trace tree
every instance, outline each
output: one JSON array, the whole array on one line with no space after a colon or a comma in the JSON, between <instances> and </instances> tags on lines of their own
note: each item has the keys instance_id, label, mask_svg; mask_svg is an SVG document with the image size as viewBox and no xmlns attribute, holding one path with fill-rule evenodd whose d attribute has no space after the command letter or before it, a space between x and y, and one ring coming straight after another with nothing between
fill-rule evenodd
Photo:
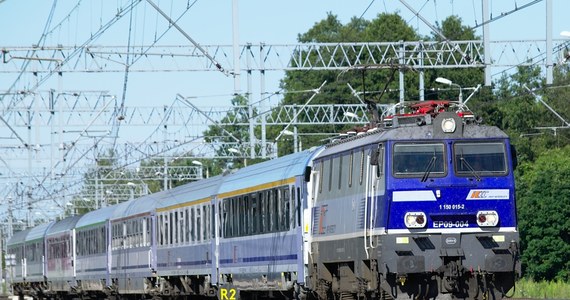
<instances>
[{"instance_id":1,"label":"tree","mask_svg":"<svg viewBox=\"0 0 570 300\"><path fill-rule=\"evenodd\" d=\"M344 72L336 71L287 71L285 77L281 82L281 87L286 91L285 96L281 104L288 105L304 105L312 94L307 92L299 94L299 91L309 91L318 87L326 80L326 85L310 104L359 104L358 99L352 95L347 83L357 90L366 92L365 99L381 103L395 102L388 97L395 95L386 95L379 100L380 91L384 88L398 90L397 74L387 66L376 66L364 65L359 68L350 68L347 64L347 68ZM418 36L413 29L397 14L379 14L373 21L365 21L359 18L354 18L347 24L343 26L336 16L329 13L325 19L317 23L305 33L299 35L299 42L357 42L404 41L416 40ZM302 136L302 142L305 148L321 144L330 133L339 133L347 129L351 126L328 125L318 127L312 126L298 126L299 134L321 132L321 136ZM280 156L293 151L291 143L279 143ZM418 86L417 76L405 76L406 86ZM277 137L283 128L272 128L268 131L271 138ZM417 94L417 88L406 89L406 94L409 98ZM393 57L394 67L398 67L398 57L397 53L386 54ZM365 56L362 61L366 62Z\"/></svg>"},{"instance_id":2,"label":"tree","mask_svg":"<svg viewBox=\"0 0 570 300\"><path fill-rule=\"evenodd\" d=\"M449 79L463 88L472 88L484 83L484 68L449 69L445 68L441 69L430 70L426 72L426 82L435 82L436 77L443 77ZM462 41L477 40L481 38L475 35L475 31L469 27L462 24L462 19L457 16L448 16L437 29L449 40L454 41ZM490 89L483 87L481 91L473 96L469 105L474 107L478 107L478 102L487 102L493 99L492 95L489 91ZM437 92L426 97L428 99L445 99L458 100L459 91L455 88L451 88L446 91ZM477 56L472 53L465 53L474 57L469 57L475 65L478 63L482 65L483 58ZM439 34L432 32L431 40L440 42L444 42L442 38ZM461 53L445 54L446 55L453 55L458 60L462 57ZM470 93L467 89L464 93L464 101Z\"/></svg>"},{"instance_id":3,"label":"tree","mask_svg":"<svg viewBox=\"0 0 570 300\"><path fill-rule=\"evenodd\" d=\"M235 143L238 148L242 144L246 144L250 141L249 126L239 124L249 124L250 120L254 120L257 115L257 111L253 109L253 116L249 117L247 108L248 100L244 97L239 95L234 97L231 101L233 109L227 112L226 116L221 121L221 123L229 123L232 125L211 125L207 130L203 132L204 136L205 142L221 146L227 143ZM233 159L224 159L214 158L206 167L213 176L222 173L224 170L240 168L248 164L252 164L258 162L263 161L263 159L254 159L249 161L244 157L248 155L245 149L240 149L240 156ZM220 147L217 151L218 156L224 156L227 148ZM258 152L260 146L256 145L256 152ZM253 130L260 131L259 127Z\"/></svg>"},{"instance_id":4,"label":"tree","mask_svg":"<svg viewBox=\"0 0 570 300\"><path fill-rule=\"evenodd\" d=\"M519 210L519 223L521 238L523 269L526 275L537 280L551 280L555 279L566 281L570 279L570 220L568 216L570 212L570 147L550 150L543 153L538 157L535 163L526 162L521 166L517 183L517 190Z\"/></svg>"},{"instance_id":5,"label":"tree","mask_svg":"<svg viewBox=\"0 0 570 300\"><path fill-rule=\"evenodd\" d=\"M519 160L524 161L534 161L538 155L546 150L556 146L556 139L546 131L539 131L537 127L547 126L546 119L551 119L552 115L546 108L528 89L536 89L535 95L542 97L543 92L544 80L541 75L540 67L536 66L519 66L516 73L514 73L508 77L504 76L498 81L497 102L490 105L491 112L487 111L493 118L490 118L491 124L505 130L518 150Z\"/></svg>"}]
</instances>

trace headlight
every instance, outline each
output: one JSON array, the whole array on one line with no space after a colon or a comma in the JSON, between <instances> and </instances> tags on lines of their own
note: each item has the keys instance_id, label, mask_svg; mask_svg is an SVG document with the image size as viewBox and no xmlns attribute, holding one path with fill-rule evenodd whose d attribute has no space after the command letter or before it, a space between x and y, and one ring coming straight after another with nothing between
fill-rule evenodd
<instances>
[{"instance_id":1,"label":"headlight","mask_svg":"<svg viewBox=\"0 0 570 300\"><path fill-rule=\"evenodd\" d=\"M499 218L498 213L495 211L479 211L477 214L477 224L482 227L490 227L495 226L498 224Z\"/></svg>"},{"instance_id":2,"label":"headlight","mask_svg":"<svg viewBox=\"0 0 570 300\"><path fill-rule=\"evenodd\" d=\"M455 131L456 127L455 120L452 118L447 118L443 120L441 124L442 130L445 133L452 133Z\"/></svg>"},{"instance_id":3,"label":"headlight","mask_svg":"<svg viewBox=\"0 0 570 300\"><path fill-rule=\"evenodd\" d=\"M421 228L425 227L426 223L426 217L425 213L421 212L409 212L405 214L404 221L407 228Z\"/></svg>"}]
</instances>

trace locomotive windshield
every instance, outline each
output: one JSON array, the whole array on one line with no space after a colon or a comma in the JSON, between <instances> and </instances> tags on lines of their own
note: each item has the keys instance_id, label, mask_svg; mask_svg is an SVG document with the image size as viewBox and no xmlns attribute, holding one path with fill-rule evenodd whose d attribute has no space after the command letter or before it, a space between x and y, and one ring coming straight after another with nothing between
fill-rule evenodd
<instances>
[{"instance_id":1,"label":"locomotive windshield","mask_svg":"<svg viewBox=\"0 0 570 300\"><path fill-rule=\"evenodd\" d=\"M444 155L444 144L442 143L419 144L405 143L398 143L394 145L393 156L393 173L395 177L422 177L427 173L435 177L442 176L445 174Z\"/></svg>"},{"instance_id":2,"label":"locomotive windshield","mask_svg":"<svg viewBox=\"0 0 570 300\"><path fill-rule=\"evenodd\" d=\"M462 176L470 176L474 173L481 176L492 176L503 175L507 173L507 166L505 146L504 143L498 142L481 142L477 143L471 142L458 142L454 144L454 162L456 174Z\"/></svg>"}]
</instances>

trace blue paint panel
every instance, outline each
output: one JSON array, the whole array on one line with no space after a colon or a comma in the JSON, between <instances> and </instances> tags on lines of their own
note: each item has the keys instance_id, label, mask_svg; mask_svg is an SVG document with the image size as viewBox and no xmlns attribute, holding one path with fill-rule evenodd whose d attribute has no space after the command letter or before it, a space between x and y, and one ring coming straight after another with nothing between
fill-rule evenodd
<instances>
[{"instance_id":1,"label":"blue paint panel","mask_svg":"<svg viewBox=\"0 0 570 300\"><path fill-rule=\"evenodd\" d=\"M113 267L112 269L113 271L122 270L142 269L144 269L143 268L148 270L148 264L146 265L139 265L123 266L119 268L117 267Z\"/></svg>"},{"instance_id":2,"label":"blue paint panel","mask_svg":"<svg viewBox=\"0 0 570 300\"><path fill-rule=\"evenodd\" d=\"M243 262L254 262L273 261L294 260L298 259L297 258L297 254L291 254L289 255L274 256L254 257L245 258L244 257Z\"/></svg>"},{"instance_id":3,"label":"blue paint panel","mask_svg":"<svg viewBox=\"0 0 570 300\"><path fill-rule=\"evenodd\" d=\"M234 261L234 259L220 259L220 264L224 265L240 263L262 262L287 261L285 260L296 260L298 256L296 255L298 254L287 254L289 255L271 256L247 257L246 257L237 261Z\"/></svg>"},{"instance_id":4,"label":"blue paint panel","mask_svg":"<svg viewBox=\"0 0 570 300\"><path fill-rule=\"evenodd\" d=\"M469 228L479 228L476 221L476 215L478 211L496 211L499 216L499 223L496 227L516 227L515 195L514 186L514 178L511 171L506 175L494 177L482 177L477 181L474 176L464 177L459 177L454 174L453 164L448 159L447 166L447 175L443 177L431 177L425 182L421 182L421 178L394 178L391 174L391 159L392 146L388 147L387 164L388 175L386 195L388 204L386 209L390 212L386 226L377 219L376 226L385 226L389 229L407 229L404 223L404 217L407 212L424 212L427 217L427 229L433 229L452 228L456 229ZM508 190L508 199L467 199L472 191L493 191L495 190ZM394 201L394 195L395 191L412 193L418 191L432 193L434 199L407 199L400 201ZM446 140L445 144L449 146L446 152L449 157L452 146L451 141ZM508 155L509 144L505 141ZM453 224L453 227L444 227L449 224ZM512 166L509 155L508 164Z\"/></svg>"},{"instance_id":5,"label":"blue paint panel","mask_svg":"<svg viewBox=\"0 0 570 300\"><path fill-rule=\"evenodd\" d=\"M172 267L187 266L206 265L212 264L212 261L210 260L199 260L197 261L189 261L173 262L169 264L167 263L161 263L157 264L158 267L163 268Z\"/></svg>"},{"instance_id":6,"label":"blue paint panel","mask_svg":"<svg viewBox=\"0 0 570 300\"><path fill-rule=\"evenodd\" d=\"M93 268L91 269L87 269L83 271L77 271L77 273L86 272L84 273L93 272L103 272L107 270L106 268Z\"/></svg>"}]
</instances>

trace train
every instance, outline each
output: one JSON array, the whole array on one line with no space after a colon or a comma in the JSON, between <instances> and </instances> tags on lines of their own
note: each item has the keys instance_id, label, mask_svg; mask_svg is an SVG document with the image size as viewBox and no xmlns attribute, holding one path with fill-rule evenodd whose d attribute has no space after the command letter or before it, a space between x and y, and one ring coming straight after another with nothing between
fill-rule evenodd
<instances>
[{"instance_id":1,"label":"train","mask_svg":"<svg viewBox=\"0 0 570 300\"><path fill-rule=\"evenodd\" d=\"M207 298L224 300L251 299L501 299L509 296L521 271L514 180L516 152L507 135L497 127L484 125L465 106L455 102L431 100L414 103L402 111L385 116L376 124L348 131L327 144L277 158L93 211L80 216L73 216L15 233L7 242L7 251L16 258L10 282L15 295L59 299L156 299Z\"/></svg>"}]
</instances>

